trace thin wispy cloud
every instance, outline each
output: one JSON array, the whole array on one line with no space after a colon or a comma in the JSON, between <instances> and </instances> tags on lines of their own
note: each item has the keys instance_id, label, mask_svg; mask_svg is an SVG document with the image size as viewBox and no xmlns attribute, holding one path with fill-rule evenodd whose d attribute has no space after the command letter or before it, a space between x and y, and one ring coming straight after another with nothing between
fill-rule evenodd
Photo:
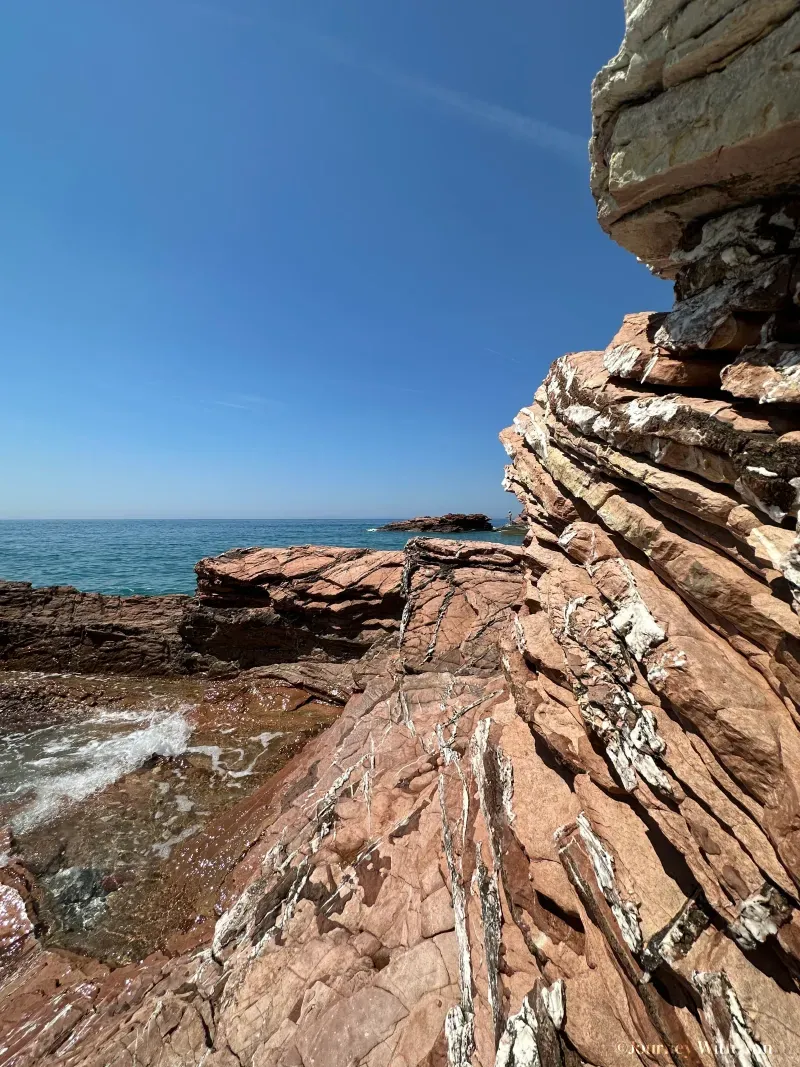
<instances>
[{"instance_id":1,"label":"thin wispy cloud","mask_svg":"<svg viewBox=\"0 0 800 1067\"><path fill-rule=\"evenodd\" d=\"M386 62L363 58L337 38L318 36L307 41L337 63L366 71L376 78L399 90L407 96L483 128L561 155L584 166L588 150L586 140L578 135L512 109L485 101L469 94L440 85Z\"/></svg>"},{"instance_id":2,"label":"thin wispy cloud","mask_svg":"<svg viewBox=\"0 0 800 1067\"><path fill-rule=\"evenodd\" d=\"M285 406L283 401L278 400L273 397L264 397L259 395L245 394L237 394L230 395L232 400L242 404L251 406L274 405Z\"/></svg>"},{"instance_id":3,"label":"thin wispy cloud","mask_svg":"<svg viewBox=\"0 0 800 1067\"><path fill-rule=\"evenodd\" d=\"M305 28L273 19L267 14L270 31L283 30L303 46L311 48L335 63L365 72L417 102L495 133L533 146L585 167L587 159L587 141L584 137L519 111L486 101L467 93L444 86L388 62L363 55L344 41L334 36L310 33ZM228 7L197 1L186 5L186 11L238 21L251 27L262 20Z\"/></svg>"},{"instance_id":4,"label":"thin wispy cloud","mask_svg":"<svg viewBox=\"0 0 800 1067\"><path fill-rule=\"evenodd\" d=\"M484 351L495 356L508 360L513 363L521 365L521 361L518 359L505 353L500 352L492 348L486 347Z\"/></svg>"},{"instance_id":5,"label":"thin wispy cloud","mask_svg":"<svg viewBox=\"0 0 800 1067\"><path fill-rule=\"evenodd\" d=\"M248 411L253 410L250 406L228 401L218 400L214 400L210 402L215 406Z\"/></svg>"}]
</instances>

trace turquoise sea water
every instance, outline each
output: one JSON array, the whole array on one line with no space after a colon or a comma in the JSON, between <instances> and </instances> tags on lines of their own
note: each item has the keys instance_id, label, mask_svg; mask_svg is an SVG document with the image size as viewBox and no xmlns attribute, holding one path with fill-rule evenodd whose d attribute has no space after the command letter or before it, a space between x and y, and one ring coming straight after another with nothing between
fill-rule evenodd
<instances>
[{"instance_id":1,"label":"turquoise sea water","mask_svg":"<svg viewBox=\"0 0 800 1067\"><path fill-rule=\"evenodd\" d=\"M0 521L0 579L29 581L35 585L71 585L84 591L125 594L193 593L195 585L194 565L199 559L238 547L263 546L281 547L308 544L400 550L413 534L381 533L372 529L388 519L362 520L204 520ZM516 543L518 539L497 533L460 534L459 539ZM494 524L500 526L505 520L496 518Z\"/></svg>"}]
</instances>

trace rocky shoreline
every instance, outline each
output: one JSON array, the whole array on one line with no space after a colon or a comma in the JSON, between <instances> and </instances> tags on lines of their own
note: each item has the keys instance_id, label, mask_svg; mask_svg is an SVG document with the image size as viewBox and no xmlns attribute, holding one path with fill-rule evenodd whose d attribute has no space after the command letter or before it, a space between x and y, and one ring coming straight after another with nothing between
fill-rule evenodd
<instances>
[{"instance_id":1,"label":"rocky shoreline","mask_svg":"<svg viewBox=\"0 0 800 1067\"><path fill-rule=\"evenodd\" d=\"M198 584L196 596L110 596L62 587L33 588L27 583L0 582L0 663L8 668L122 673L145 676L214 673L309 659L340 660L361 656L376 638L396 627L403 609L400 591L403 563L402 552L371 553L367 550L302 546L290 550L237 550L197 563Z\"/></svg>"},{"instance_id":2,"label":"rocky shoreline","mask_svg":"<svg viewBox=\"0 0 800 1067\"><path fill-rule=\"evenodd\" d=\"M147 602L5 586L0 594L0 657L7 668L168 675L231 687L295 686L330 698L334 721L172 860L171 892L189 899L199 922L140 961L119 967L47 947L36 936L36 882L9 850L0 872L0 1064L246 1067L659 1067L791 1067L800 1033L800 416L797 390L800 113L800 12L795 2L698 3L627 3L626 41L595 83L592 181L601 223L612 236L676 284L673 311L630 315L605 350L564 355L501 439L509 456L505 482L523 506L528 531L522 546L415 538L401 554L318 548L238 551L198 564L198 596Z\"/></svg>"}]
</instances>

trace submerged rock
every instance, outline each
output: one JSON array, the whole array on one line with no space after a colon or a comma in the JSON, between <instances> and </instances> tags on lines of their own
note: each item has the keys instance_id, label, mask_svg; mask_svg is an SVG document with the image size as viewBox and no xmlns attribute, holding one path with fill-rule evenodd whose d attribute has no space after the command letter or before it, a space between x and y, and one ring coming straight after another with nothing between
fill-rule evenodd
<instances>
[{"instance_id":1,"label":"submerged rock","mask_svg":"<svg viewBox=\"0 0 800 1067\"><path fill-rule=\"evenodd\" d=\"M58 910L60 924L66 931L84 930L93 926L105 909L108 892L106 875L101 871L94 868L66 867L49 877L41 880L41 884L51 898L53 906Z\"/></svg>"},{"instance_id":2,"label":"submerged rock","mask_svg":"<svg viewBox=\"0 0 800 1067\"><path fill-rule=\"evenodd\" d=\"M0 848L0 879L32 901L43 944L89 954L117 964L139 959L211 916L216 891L239 856L235 842L248 834L248 820L238 809L313 737L337 718L345 699L332 664L327 676L317 671L316 692L287 685L269 673L243 672L229 681L146 680L122 676L94 677L5 674L0 692L0 818L9 819L10 830ZM6 698L16 685L22 693L38 692L26 727L5 728ZM183 883L176 872L187 849L192 856L191 878ZM45 699L49 687L55 688L52 717ZM73 694L69 717L59 713L69 694ZM219 842L220 826L231 815L223 843Z\"/></svg>"}]
</instances>

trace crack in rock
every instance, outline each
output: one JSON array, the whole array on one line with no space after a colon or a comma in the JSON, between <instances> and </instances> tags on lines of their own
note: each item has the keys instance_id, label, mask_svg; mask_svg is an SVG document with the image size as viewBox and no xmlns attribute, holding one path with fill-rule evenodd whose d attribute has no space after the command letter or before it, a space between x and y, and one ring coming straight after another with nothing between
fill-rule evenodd
<instances>
[{"instance_id":1,"label":"crack in rock","mask_svg":"<svg viewBox=\"0 0 800 1067\"><path fill-rule=\"evenodd\" d=\"M474 1047L474 1004L472 988L472 970L469 938L466 919L466 899L460 862L455 853L451 831L447 816L444 775L439 773L438 788L442 821L443 847L450 877L454 924L458 948L460 1003L450 1008L445 1021L445 1029L450 1067L469 1067ZM465 790L464 799L465 809L463 817L466 824L469 800Z\"/></svg>"},{"instance_id":2,"label":"crack in rock","mask_svg":"<svg viewBox=\"0 0 800 1067\"><path fill-rule=\"evenodd\" d=\"M624 940L636 957L642 952L643 944L638 908L634 902L623 900L616 883L614 859L594 832L586 815L582 811L577 817L576 822L593 868L598 885L613 913Z\"/></svg>"},{"instance_id":3,"label":"crack in rock","mask_svg":"<svg viewBox=\"0 0 800 1067\"><path fill-rule=\"evenodd\" d=\"M790 919L792 909L788 898L775 886L765 883L760 890L740 902L737 911L737 917L728 925L728 932L744 950L752 950L776 933L780 927Z\"/></svg>"},{"instance_id":4,"label":"crack in rock","mask_svg":"<svg viewBox=\"0 0 800 1067\"><path fill-rule=\"evenodd\" d=\"M773 1067L766 1050L756 1037L751 1024L727 976L722 972L704 972L694 971L691 978L693 986L700 993L702 1014L719 1067Z\"/></svg>"},{"instance_id":5,"label":"crack in rock","mask_svg":"<svg viewBox=\"0 0 800 1067\"><path fill-rule=\"evenodd\" d=\"M645 971L649 974L655 971L663 962L670 966L685 957L702 933L710 924L711 916L702 893L698 890L692 897L688 898L676 916L665 926L651 937L641 953L641 962Z\"/></svg>"},{"instance_id":6,"label":"crack in rock","mask_svg":"<svg viewBox=\"0 0 800 1067\"><path fill-rule=\"evenodd\" d=\"M563 1026L565 1015L565 986L563 980L558 979L550 986L539 980L534 990L523 998L519 1011L509 1016L497 1047L495 1067L552 1067L563 1062L557 1033Z\"/></svg>"}]
</instances>

